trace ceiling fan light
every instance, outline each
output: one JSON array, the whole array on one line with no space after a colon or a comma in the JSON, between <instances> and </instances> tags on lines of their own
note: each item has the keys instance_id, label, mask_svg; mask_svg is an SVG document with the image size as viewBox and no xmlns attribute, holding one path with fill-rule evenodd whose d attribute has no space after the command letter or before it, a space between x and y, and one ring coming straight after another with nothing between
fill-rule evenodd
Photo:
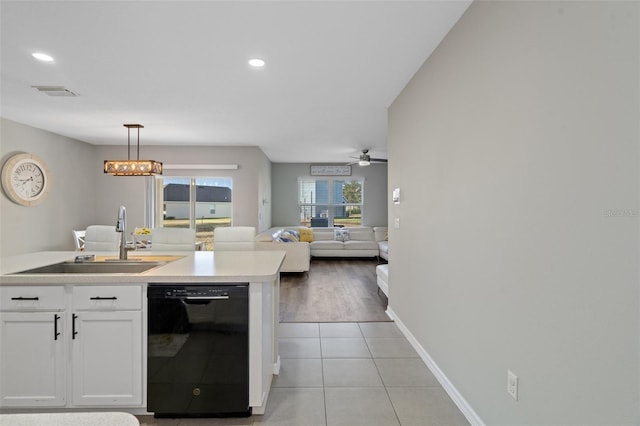
<instances>
[{"instance_id":1,"label":"ceiling fan light","mask_svg":"<svg viewBox=\"0 0 640 426\"><path fill-rule=\"evenodd\" d=\"M359 160L358 165L361 166L368 166L370 165L370 161L366 160Z\"/></svg>"}]
</instances>

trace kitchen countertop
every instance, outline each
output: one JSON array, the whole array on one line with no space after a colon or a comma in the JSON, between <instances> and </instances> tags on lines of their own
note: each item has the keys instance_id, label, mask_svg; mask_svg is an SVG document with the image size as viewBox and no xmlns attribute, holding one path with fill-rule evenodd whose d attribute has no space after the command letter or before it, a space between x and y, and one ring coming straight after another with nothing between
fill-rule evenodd
<instances>
[{"instance_id":1,"label":"kitchen countertop","mask_svg":"<svg viewBox=\"0 0 640 426\"><path fill-rule=\"evenodd\" d=\"M0 414L0 425L21 426L84 426L88 425L97 426L136 426L140 424L136 417L131 414L122 412L92 412L88 413L39 413L17 414Z\"/></svg>"},{"instance_id":2,"label":"kitchen countertop","mask_svg":"<svg viewBox=\"0 0 640 426\"><path fill-rule=\"evenodd\" d=\"M93 254L117 258L118 254L114 252L103 252L49 251L12 256L0 259L0 285L39 284L71 284L78 283L89 284L174 283L257 282L272 281L276 279L285 256L285 251L249 251L159 252L129 252L129 259L174 255L185 257L140 273L86 274L29 274L11 275L17 272L66 261L73 261L76 255Z\"/></svg>"}]
</instances>

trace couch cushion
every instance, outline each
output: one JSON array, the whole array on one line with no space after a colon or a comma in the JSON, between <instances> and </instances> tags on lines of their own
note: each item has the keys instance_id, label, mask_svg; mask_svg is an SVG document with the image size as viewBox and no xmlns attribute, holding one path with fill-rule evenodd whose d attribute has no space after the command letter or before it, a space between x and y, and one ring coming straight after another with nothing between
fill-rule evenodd
<instances>
[{"instance_id":1,"label":"couch cushion","mask_svg":"<svg viewBox=\"0 0 640 426\"><path fill-rule=\"evenodd\" d=\"M373 229L369 228L354 228L350 230L350 240L363 241L375 241Z\"/></svg>"},{"instance_id":2,"label":"couch cushion","mask_svg":"<svg viewBox=\"0 0 640 426\"><path fill-rule=\"evenodd\" d=\"M340 241L317 241L317 240L310 243L311 250L342 250L344 247L344 243Z\"/></svg>"},{"instance_id":3,"label":"couch cushion","mask_svg":"<svg viewBox=\"0 0 640 426\"><path fill-rule=\"evenodd\" d=\"M378 244L374 241L358 241L350 240L352 241L347 241L343 243L345 250L379 250Z\"/></svg>"},{"instance_id":4,"label":"couch cushion","mask_svg":"<svg viewBox=\"0 0 640 426\"><path fill-rule=\"evenodd\" d=\"M381 264L383 265L378 265L376 268L376 273L378 278L382 279L385 283L388 283L388 264Z\"/></svg>"},{"instance_id":5,"label":"couch cushion","mask_svg":"<svg viewBox=\"0 0 640 426\"><path fill-rule=\"evenodd\" d=\"M273 237L271 232L262 232L256 236L256 242L269 242L273 241Z\"/></svg>"},{"instance_id":6,"label":"couch cushion","mask_svg":"<svg viewBox=\"0 0 640 426\"><path fill-rule=\"evenodd\" d=\"M386 227L374 227L373 230L374 230L375 238L376 241L381 241L388 240L388 228Z\"/></svg>"},{"instance_id":7,"label":"couch cushion","mask_svg":"<svg viewBox=\"0 0 640 426\"><path fill-rule=\"evenodd\" d=\"M313 231L314 241L327 241L334 240L334 232L333 228L327 228L319 229L315 228L311 231Z\"/></svg>"}]
</instances>

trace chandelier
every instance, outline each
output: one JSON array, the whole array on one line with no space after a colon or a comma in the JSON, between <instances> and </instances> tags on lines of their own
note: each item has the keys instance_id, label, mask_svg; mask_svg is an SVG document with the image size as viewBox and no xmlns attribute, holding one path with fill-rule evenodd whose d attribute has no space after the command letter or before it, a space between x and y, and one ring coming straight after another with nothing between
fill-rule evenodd
<instances>
[{"instance_id":1,"label":"chandelier","mask_svg":"<svg viewBox=\"0 0 640 426\"><path fill-rule=\"evenodd\" d=\"M163 163L152 160L139 160L139 153L140 149L139 144L139 140L140 128L145 127L140 124L124 124L124 127L128 127L128 155L127 160L104 160L104 173L110 174L116 176L147 176L162 175ZM137 129L137 160L131 160L131 151L130 132L132 128Z\"/></svg>"}]
</instances>

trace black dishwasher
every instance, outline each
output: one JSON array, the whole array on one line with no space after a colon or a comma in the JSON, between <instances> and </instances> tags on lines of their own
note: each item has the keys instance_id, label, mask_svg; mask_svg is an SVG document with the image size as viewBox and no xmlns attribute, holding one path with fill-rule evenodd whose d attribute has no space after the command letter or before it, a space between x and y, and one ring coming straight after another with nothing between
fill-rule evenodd
<instances>
[{"instance_id":1,"label":"black dishwasher","mask_svg":"<svg viewBox=\"0 0 640 426\"><path fill-rule=\"evenodd\" d=\"M149 284L148 290L147 412L153 412L155 417L206 417L251 416L249 404L248 321L248 283L215 285Z\"/></svg>"}]
</instances>

